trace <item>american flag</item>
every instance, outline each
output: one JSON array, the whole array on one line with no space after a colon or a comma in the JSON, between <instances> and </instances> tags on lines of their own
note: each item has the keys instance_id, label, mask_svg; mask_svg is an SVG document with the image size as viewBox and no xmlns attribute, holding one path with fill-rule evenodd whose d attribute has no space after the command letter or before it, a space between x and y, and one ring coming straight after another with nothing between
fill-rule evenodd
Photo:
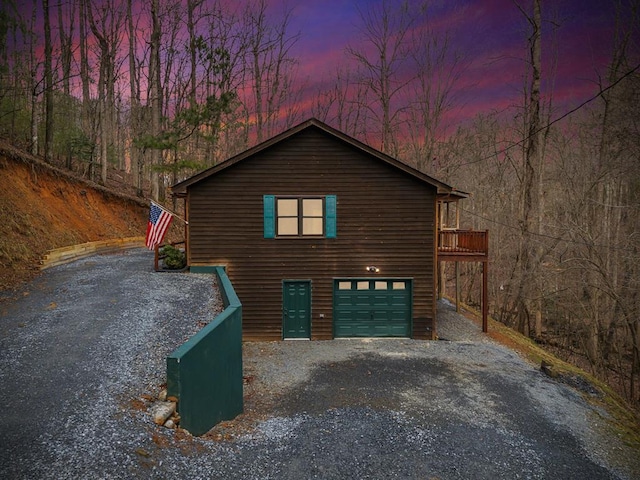
<instances>
[{"instance_id":1,"label":"american flag","mask_svg":"<svg viewBox=\"0 0 640 480\"><path fill-rule=\"evenodd\" d=\"M156 246L161 243L172 220L173 216L168 212L153 202L151 202L151 206L145 241L146 245L149 250L154 250Z\"/></svg>"}]
</instances>

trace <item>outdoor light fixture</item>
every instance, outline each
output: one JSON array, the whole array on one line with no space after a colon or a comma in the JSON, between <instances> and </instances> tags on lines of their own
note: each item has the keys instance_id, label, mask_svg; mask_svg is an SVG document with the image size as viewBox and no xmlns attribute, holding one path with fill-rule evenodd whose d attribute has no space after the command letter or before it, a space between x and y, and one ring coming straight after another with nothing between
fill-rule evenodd
<instances>
[{"instance_id":1,"label":"outdoor light fixture","mask_svg":"<svg viewBox=\"0 0 640 480\"><path fill-rule=\"evenodd\" d=\"M380 269L378 267L374 266L367 266L366 269L368 272L373 273L379 273L380 271Z\"/></svg>"}]
</instances>

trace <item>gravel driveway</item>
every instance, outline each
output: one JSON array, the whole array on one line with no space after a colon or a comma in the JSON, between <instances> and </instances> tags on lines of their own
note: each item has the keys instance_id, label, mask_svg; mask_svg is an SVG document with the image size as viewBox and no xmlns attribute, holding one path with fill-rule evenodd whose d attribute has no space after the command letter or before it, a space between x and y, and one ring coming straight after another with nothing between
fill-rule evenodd
<instances>
[{"instance_id":1,"label":"gravel driveway","mask_svg":"<svg viewBox=\"0 0 640 480\"><path fill-rule=\"evenodd\" d=\"M85 478L342 479L587 479L640 478L637 451L632 451L607 429L606 414L591 406L580 392L550 379L509 350L488 340L475 326L443 303L439 309L440 335L448 341L416 341L405 339L309 341L245 343L245 414L219 425L202 438L155 426L148 416L146 399L157 395L165 378L165 357L220 309L213 276L152 272L153 254L139 249L121 254L98 256L49 270L18 293L0 295L0 478Z\"/></svg>"}]
</instances>

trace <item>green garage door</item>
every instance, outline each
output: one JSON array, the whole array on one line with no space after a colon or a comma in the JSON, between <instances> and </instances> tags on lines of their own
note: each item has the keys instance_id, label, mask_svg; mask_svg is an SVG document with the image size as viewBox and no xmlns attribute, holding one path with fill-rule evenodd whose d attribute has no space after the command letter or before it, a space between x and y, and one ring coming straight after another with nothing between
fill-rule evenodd
<instances>
[{"instance_id":1,"label":"green garage door","mask_svg":"<svg viewBox=\"0 0 640 480\"><path fill-rule=\"evenodd\" d=\"M411 337L412 286L410 279L335 279L334 284L334 337Z\"/></svg>"}]
</instances>

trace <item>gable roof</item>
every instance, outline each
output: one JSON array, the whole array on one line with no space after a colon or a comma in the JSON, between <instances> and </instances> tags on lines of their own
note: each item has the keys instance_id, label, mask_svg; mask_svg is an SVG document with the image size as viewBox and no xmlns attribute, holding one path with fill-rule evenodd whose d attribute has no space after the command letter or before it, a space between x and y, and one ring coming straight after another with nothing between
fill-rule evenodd
<instances>
[{"instance_id":1,"label":"gable roof","mask_svg":"<svg viewBox=\"0 0 640 480\"><path fill-rule=\"evenodd\" d=\"M197 174L183 181L176 184L172 187L172 195L178 197L185 197L189 187L261 152L276 144L294 136L307 129L316 128L377 159L411 175L421 181L437 188L438 197L445 197L452 200L468 197L467 193L458 190L388 155L373 148L314 118L311 118L251 148Z\"/></svg>"}]
</instances>

